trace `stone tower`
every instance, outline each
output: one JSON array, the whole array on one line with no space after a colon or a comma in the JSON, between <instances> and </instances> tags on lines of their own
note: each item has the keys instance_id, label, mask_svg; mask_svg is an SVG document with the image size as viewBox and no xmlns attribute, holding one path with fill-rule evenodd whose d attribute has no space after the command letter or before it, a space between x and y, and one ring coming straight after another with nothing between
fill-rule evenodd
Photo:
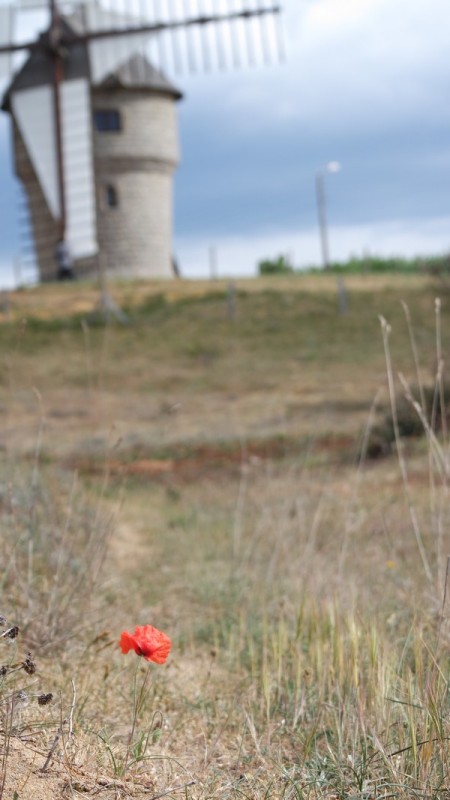
<instances>
[{"instance_id":1,"label":"stone tower","mask_svg":"<svg viewBox=\"0 0 450 800\"><path fill-rule=\"evenodd\" d=\"M94 169L96 185L98 242L109 273L122 277L171 277L173 273L172 230L172 197L173 175L179 160L179 153L175 102L181 95L170 83L141 56L137 55L129 60L99 85L92 88L93 138Z\"/></svg>"},{"instance_id":2,"label":"stone tower","mask_svg":"<svg viewBox=\"0 0 450 800\"><path fill-rule=\"evenodd\" d=\"M176 109L176 102L182 94L140 54L132 56L98 82L93 82L90 76L87 48L81 44L70 49L65 64L64 101L70 121L67 141L71 142L71 160L66 169L66 183L73 182L69 187L70 201L79 231L84 207L89 206L89 235L92 247L72 251L75 277L97 275L101 266L111 277L168 278L174 275L172 243L172 198L173 176L179 160ZM46 181L53 156L43 149L47 138L41 133L40 151L32 139L44 124L45 112L41 113L36 100L42 87L50 87L52 83L50 59L33 51L8 88L1 108L12 115L15 170L26 192L39 278L44 281L56 279L55 247L58 241L58 226ZM82 115L75 102L71 109L66 98L80 98L82 86L87 96ZM77 135L82 146L82 158L76 160ZM35 104L32 108L25 106L28 96ZM85 121L81 125L79 117L84 115ZM80 141L89 138L88 145ZM28 119L28 130L23 124Z\"/></svg>"}]
</instances>

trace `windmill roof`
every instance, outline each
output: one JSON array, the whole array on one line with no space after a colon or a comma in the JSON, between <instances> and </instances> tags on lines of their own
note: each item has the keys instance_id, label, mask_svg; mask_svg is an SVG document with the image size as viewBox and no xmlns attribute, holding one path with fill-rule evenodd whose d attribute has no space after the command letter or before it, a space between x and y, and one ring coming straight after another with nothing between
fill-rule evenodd
<instances>
[{"instance_id":1,"label":"windmill roof","mask_svg":"<svg viewBox=\"0 0 450 800\"><path fill-rule=\"evenodd\" d=\"M48 50L48 32L39 35L36 41L36 47L30 51L29 55L20 68L14 75L3 95L1 106L2 110L9 111L11 95L16 91L41 86L53 84L53 62ZM65 62L65 79L70 80L88 76L88 64L86 47L84 43L75 42L70 49L70 56ZM65 28L70 31L69 25L63 21Z\"/></svg>"},{"instance_id":2,"label":"windmill roof","mask_svg":"<svg viewBox=\"0 0 450 800\"><path fill-rule=\"evenodd\" d=\"M94 86L100 88L111 88L118 87L138 89L151 89L157 92L168 94L177 99L181 98L182 94L165 76L162 72L157 69L141 54L135 54L120 65Z\"/></svg>"}]
</instances>

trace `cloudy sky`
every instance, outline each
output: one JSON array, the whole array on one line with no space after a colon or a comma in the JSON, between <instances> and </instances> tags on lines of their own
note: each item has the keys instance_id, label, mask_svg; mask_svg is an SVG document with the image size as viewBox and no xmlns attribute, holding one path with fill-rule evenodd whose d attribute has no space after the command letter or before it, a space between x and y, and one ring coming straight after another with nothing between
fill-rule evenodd
<instances>
[{"instance_id":1,"label":"cloudy sky","mask_svg":"<svg viewBox=\"0 0 450 800\"><path fill-rule=\"evenodd\" d=\"M270 65L198 75L171 76L186 94L179 107L182 164L176 178L175 247L183 274L190 276L208 274L210 249L214 246L219 274L253 274L257 259L287 252L298 266L321 262L313 179L318 169L332 159L342 163L342 172L326 175L327 204L332 258L365 253L409 255L450 252L450 3L446 0L283 0L287 59ZM7 119L0 124L0 261L4 277L18 248L16 190L11 170Z\"/></svg>"}]
</instances>

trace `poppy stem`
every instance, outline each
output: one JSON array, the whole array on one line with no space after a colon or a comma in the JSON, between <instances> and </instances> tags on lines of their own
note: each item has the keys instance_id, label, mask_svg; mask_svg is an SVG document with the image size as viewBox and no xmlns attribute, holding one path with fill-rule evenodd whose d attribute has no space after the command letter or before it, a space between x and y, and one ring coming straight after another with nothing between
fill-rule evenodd
<instances>
[{"instance_id":1,"label":"poppy stem","mask_svg":"<svg viewBox=\"0 0 450 800\"><path fill-rule=\"evenodd\" d=\"M150 669L146 670L144 678L139 690L137 690L137 681L139 669L139 664L136 668L134 677L133 696L133 711L132 722L130 732L128 739L123 771L125 773L128 767L135 733L138 716L142 708L144 701L148 682L150 674Z\"/></svg>"}]
</instances>

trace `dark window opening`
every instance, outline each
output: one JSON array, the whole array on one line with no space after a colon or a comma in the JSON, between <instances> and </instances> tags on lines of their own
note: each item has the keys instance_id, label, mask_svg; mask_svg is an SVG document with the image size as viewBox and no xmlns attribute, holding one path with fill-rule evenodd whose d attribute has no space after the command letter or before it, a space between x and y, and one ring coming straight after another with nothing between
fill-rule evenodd
<instances>
[{"instance_id":1,"label":"dark window opening","mask_svg":"<svg viewBox=\"0 0 450 800\"><path fill-rule=\"evenodd\" d=\"M94 125L97 132L120 132L122 128L121 121L121 117L119 111L114 109L103 109L94 111Z\"/></svg>"},{"instance_id":2,"label":"dark window opening","mask_svg":"<svg viewBox=\"0 0 450 800\"><path fill-rule=\"evenodd\" d=\"M118 207L119 203L118 198L118 194L116 188L112 185L107 185L106 190L106 200L108 208L114 208Z\"/></svg>"}]
</instances>

